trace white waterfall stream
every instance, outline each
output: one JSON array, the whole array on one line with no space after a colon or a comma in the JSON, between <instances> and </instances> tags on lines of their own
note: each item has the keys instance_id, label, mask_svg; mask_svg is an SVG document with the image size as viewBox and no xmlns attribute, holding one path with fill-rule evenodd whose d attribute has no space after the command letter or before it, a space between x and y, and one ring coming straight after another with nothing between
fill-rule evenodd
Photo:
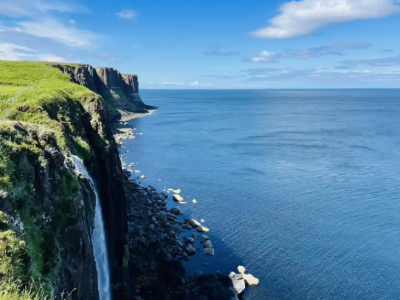
<instances>
[{"instance_id":1,"label":"white waterfall stream","mask_svg":"<svg viewBox=\"0 0 400 300\"><path fill-rule=\"evenodd\" d=\"M94 192L96 197L95 220L95 225L92 237L93 250L95 259L98 277L98 282L99 300L111 300L110 277L107 248L103 218L102 213L101 205L98 193L96 187L92 178L89 174L81 159L79 157L71 155L71 159L76 169L76 173L83 175L89 182Z\"/></svg>"}]
</instances>

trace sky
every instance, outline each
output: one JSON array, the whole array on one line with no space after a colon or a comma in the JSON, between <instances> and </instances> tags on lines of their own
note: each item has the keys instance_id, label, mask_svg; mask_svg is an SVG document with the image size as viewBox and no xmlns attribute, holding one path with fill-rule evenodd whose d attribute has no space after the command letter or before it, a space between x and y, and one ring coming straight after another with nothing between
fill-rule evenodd
<instances>
[{"instance_id":1,"label":"sky","mask_svg":"<svg viewBox=\"0 0 400 300\"><path fill-rule=\"evenodd\" d=\"M400 0L303 0L299 1L259 0L206 0L198 1L178 0L114 1L75 0L0 0L0 60L38 60L58 62L79 62L99 67L104 66L116 68L121 72L138 74L141 89L235 89L258 88L264 89L333 88L400 88Z\"/></svg>"}]
</instances>

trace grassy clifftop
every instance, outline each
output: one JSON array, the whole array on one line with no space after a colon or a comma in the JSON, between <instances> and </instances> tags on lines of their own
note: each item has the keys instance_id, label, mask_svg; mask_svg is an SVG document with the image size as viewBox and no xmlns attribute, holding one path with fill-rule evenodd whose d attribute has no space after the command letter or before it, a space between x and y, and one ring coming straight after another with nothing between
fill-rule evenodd
<instances>
[{"instance_id":1,"label":"grassy clifftop","mask_svg":"<svg viewBox=\"0 0 400 300\"><path fill-rule=\"evenodd\" d=\"M38 62L18 62L0 61L0 299L42 299L51 295L61 263L61 254L63 247L63 234L78 222L80 212L75 205L84 193L78 179L70 174L61 161L57 167L51 165L58 159L50 156L64 155L71 153L86 158L94 154L86 135L88 128L83 126L82 117L86 112L84 108L93 105L97 107L102 105L102 97L82 86L70 82L70 76L46 63ZM94 111L88 117L91 126L102 138L102 127L100 114ZM108 145L105 139L102 143ZM55 177L49 179L49 174ZM56 181L60 183L54 187Z\"/></svg>"},{"instance_id":2,"label":"grassy clifftop","mask_svg":"<svg viewBox=\"0 0 400 300\"><path fill-rule=\"evenodd\" d=\"M15 120L29 122L41 125L46 125L56 130L60 128L60 121L49 116L49 110L51 106L56 104L65 109L72 104L71 101L78 101L82 102L93 97L100 97L83 86L81 86L70 82L70 77L45 63L37 62L18 62L0 61L0 119L5 120Z\"/></svg>"}]
</instances>

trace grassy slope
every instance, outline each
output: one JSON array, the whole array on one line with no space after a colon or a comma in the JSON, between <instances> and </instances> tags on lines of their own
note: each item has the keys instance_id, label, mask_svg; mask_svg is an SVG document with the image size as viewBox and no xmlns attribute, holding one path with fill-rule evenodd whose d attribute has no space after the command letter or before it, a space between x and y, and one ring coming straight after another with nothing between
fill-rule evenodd
<instances>
[{"instance_id":1,"label":"grassy slope","mask_svg":"<svg viewBox=\"0 0 400 300\"><path fill-rule=\"evenodd\" d=\"M41 221L41 213L35 206L31 193L33 187L32 176L32 162L47 163L43 154L44 147L51 146L65 153L71 152L84 157L89 154L89 146L83 137L83 131L79 113L81 105L85 106L90 101L101 97L84 87L71 83L69 76L54 68L49 67L46 63L36 62L16 62L0 61L0 202L11 198L11 205L17 208L25 227L24 242L9 229L6 222L7 216L0 211L4 219L0 228L0 282L0 300L11 299L43 299L42 289L37 287L51 282L57 266L57 255L46 257L46 238L43 232L53 230ZM60 202L60 207L64 207L78 189L75 178L63 178L63 192ZM29 284L32 278L36 281L36 286ZM96 123L96 116L92 116L92 123ZM21 256L29 258L20 260ZM66 224L55 224L62 227ZM8 290L4 289L7 285ZM58 220L62 222L67 220Z\"/></svg>"}]
</instances>

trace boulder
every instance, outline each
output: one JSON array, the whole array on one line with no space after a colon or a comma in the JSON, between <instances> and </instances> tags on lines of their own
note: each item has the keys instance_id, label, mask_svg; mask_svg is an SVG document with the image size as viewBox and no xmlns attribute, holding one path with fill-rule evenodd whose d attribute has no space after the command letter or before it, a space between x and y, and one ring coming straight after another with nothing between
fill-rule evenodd
<instances>
[{"instance_id":1,"label":"boulder","mask_svg":"<svg viewBox=\"0 0 400 300\"><path fill-rule=\"evenodd\" d=\"M213 256L215 255L215 251L214 248L204 248L203 253L204 255L208 255Z\"/></svg>"},{"instance_id":2,"label":"boulder","mask_svg":"<svg viewBox=\"0 0 400 300\"><path fill-rule=\"evenodd\" d=\"M206 240L205 242L204 240L203 247L204 248L212 248L212 242L210 240Z\"/></svg>"},{"instance_id":3,"label":"boulder","mask_svg":"<svg viewBox=\"0 0 400 300\"><path fill-rule=\"evenodd\" d=\"M196 249L192 246L189 244L187 244L187 246L185 248L186 253L190 256L192 256L196 253Z\"/></svg>"},{"instance_id":4,"label":"boulder","mask_svg":"<svg viewBox=\"0 0 400 300\"><path fill-rule=\"evenodd\" d=\"M167 252L164 250L161 251L161 252L157 254L157 260L161 261L162 262L166 262L172 260L172 256Z\"/></svg>"},{"instance_id":5,"label":"boulder","mask_svg":"<svg viewBox=\"0 0 400 300\"><path fill-rule=\"evenodd\" d=\"M209 229L207 228L208 227L202 226L201 225L197 227L197 231L200 232L209 232Z\"/></svg>"},{"instance_id":6,"label":"boulder","mask_svg":"<svg viewBox=\"0 0 400 300\"><path fill-rule=\"evenodd\" d=\"M171 244L182 248L183 247L183 243L179 240L173 240L171 243Z\"/></svg>"},{"instance_id":7,"label":"boulder","mask_svg":"<svg viewBox=\"0 0 400 300\"><path fill-rule=\"evenodd\" d=\"M171 208L170 211L172 214L177 215L183 215L184 213L178 208Z\"/></svg>"},{"instance_id":8,"label":"boulder","mask_svg":"<svg viewBox=\"0 0 400 300\"><path fill-rule=\"evenodd\" d=\"M237 269L240 274L245 274L246 270L246 268L242 266L238 266L238 268Z\"/></svg>"},{"instance_id":9,"label":"boulder","mask_svg":"<svg viewBox=\"0 0 400 300\"><path fill-rule=\"evenodd\" d=\"M174 200L178 202L180 202L184 200L183 197L182 197L178 194L174 194L173 197Z\"/></svg>"},{"instance_id":10,"label":"boulder","mask_svg":"<svg viewBox=\"0 0 400 300\"><path fill-rule=\"evenodd\" d=\"M201 223L196 220L192 219L188 219L187 221L192 227L196 227L201 226Z\"/></svg>"},{"instance_id":11,"label":"boulder","mask_svg":"<svg viewBox=\"0 0 400 300\"><path fill-rule=\"evenodd\" d=\"M251 286L255 286L259 284L259 279L254 277L253 275L249 274L243 274L244 279L250 287Z\"/></svg>"},{"instance_id":12,"label":"boulder","mask_svg":"<svg viewBox=\"0 0 400 300\"><path fill-rule=\"evenodd\" d=\"M234 288L237 294L241 294L245 289L245 281L242 274L237 274L233 272L232 271L229 275L229 277L231 280Z\"/></svg>"},{"instance_id":13,"label":"boulder","mask_svg":"<svg viewBox=\"0 0 400 300\"><path fill-rule=\"evenodd\" d=\"M205 240L209 240L209 237L206 235L202 235L202 238Z\"/></svg>"},{"instance_id":14,"label":"boulder","mask_svg":"<svg viewBox=\"0 0 400 300\"><path fill-rule=\"evenodd\" d=\"M194 244L195 241L194 238L189 237L185 239L185 243L192 244Z\"/></svg>"},{"instance_id":15,"label":"boulder","mask_svg":"<svg viewBox=\"0 0 400 300\"><path fill-rule=\"evenodd\" d=\"M193 204L197 204L198 203L196 199L194 199L192 200Z\"/></svg>"}]
</instances>

